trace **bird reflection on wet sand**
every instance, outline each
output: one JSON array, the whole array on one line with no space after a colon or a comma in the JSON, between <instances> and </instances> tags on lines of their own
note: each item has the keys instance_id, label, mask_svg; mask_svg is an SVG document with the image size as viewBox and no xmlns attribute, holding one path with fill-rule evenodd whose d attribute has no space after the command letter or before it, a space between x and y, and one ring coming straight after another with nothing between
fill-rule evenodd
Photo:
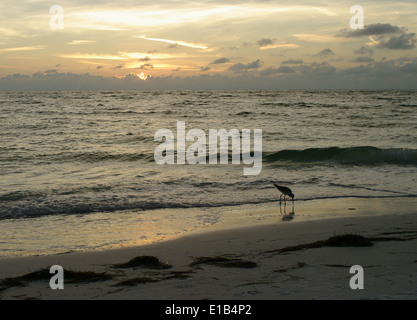
<instances>
[{"instance_id":1,"label":"bird reflection on wet sand","mask_svg":"<svg viewBox=\"0 0 417 320\"><path fill-rule=\"evenodd\" d=\"M293 202L291 211L288 214L286 208L286 204L284 204L284 210L282 210L282 206L280 204L280 212L282 217L282 221L290 221L294 219L295 215L294 207L294 203Z\"/></svg>"}]
</instances>

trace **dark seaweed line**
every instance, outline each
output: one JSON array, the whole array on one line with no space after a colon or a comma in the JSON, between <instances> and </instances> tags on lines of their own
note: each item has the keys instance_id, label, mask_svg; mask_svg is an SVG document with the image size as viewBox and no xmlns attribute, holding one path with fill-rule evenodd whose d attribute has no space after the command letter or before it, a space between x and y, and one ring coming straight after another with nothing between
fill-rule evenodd
<instances>
[{"instance_id":1,"label":"dark seaweed line","mask_svg":"<svg viewBox=\"0 0 417 320\"><path fill-rule=\"evenodd\" d=\"M276 249L262 252L261 254L266 254L270 253L277 254L293 252L301 250L317 248L326 247L369 247L373 245L373 242L377 242L379 241L383 242L390 241L409 241L417 239L417 233L409 236L403 237L387 237L383 236L367 237L368 238L358 235L353 235L349 234L338 236L334 236L326 240L321 240L310 243Z\"/></svg>"}]
</instances>

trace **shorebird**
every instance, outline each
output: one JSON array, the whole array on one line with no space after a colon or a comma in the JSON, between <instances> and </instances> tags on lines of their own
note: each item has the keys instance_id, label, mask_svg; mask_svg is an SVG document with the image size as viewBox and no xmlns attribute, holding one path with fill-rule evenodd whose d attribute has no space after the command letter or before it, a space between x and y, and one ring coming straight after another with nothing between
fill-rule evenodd
<instances>
[{"instance_id":1,"label":"shorebird","mask_svg":"<svg viewBox=\"0 0 417 320\"><path fill-rule=\"evenodd\" d=\"M292 198L292 202L294 205L294 195L291 190L287 187L283 186L280 186L276 184L273 185L281 192L280 199L280 206L281 204L281 199L284 194L284 202L286 205L286 196L288 196Z\"/></svg>"}]
</instances>

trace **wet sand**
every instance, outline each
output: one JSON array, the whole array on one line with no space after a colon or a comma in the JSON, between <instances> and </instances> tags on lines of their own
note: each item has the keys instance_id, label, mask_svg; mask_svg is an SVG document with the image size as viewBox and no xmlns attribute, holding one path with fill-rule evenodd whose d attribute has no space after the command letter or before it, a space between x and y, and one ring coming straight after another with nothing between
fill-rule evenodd
<instances>
[{"instance_id":1,"label":"wet sand","mask_svg":"<svg viewBox=\"0 0 417 320\"><path fill-rule=\"evenodd\" d=\"M52 290L49 285L49 276L39 280L23 281L22 286L0 283L0 299L170 299L240 299L244 300L297 299L417 299L417 214L412 206L415 201L398 199L385 204L378 200L373 202L357 201L353 204L346 201L324 200L313 203L295 204L296 213L291 220L277 214L277 207L261 207L242 212L242 208L231 209L228 218L214 228L201 230L187 236L143 246L92 252L79 252L55 255L0 259L0 279L18 277L40 269L48 269L53 265L61 265L64 270L64 290ZM336 236L340 236L346 233L371 240L372 246L310 246ZM72 284L69 271L89 271L110 275L111 279L95 281L86 279ZM350 268L354 265L361 265L364 271L364 289L353 290L350 286L351 275ZM143 256L155 257L158 263L125 268L113 266ZM255 226L239 225L229 228L234 216L260 217L262 211L262 217ZM296 211L303 212L309 206L318 210L335 212L334 216L327 214L325 219L316 214L298 216Z\"/></svg>"}]
</instances>

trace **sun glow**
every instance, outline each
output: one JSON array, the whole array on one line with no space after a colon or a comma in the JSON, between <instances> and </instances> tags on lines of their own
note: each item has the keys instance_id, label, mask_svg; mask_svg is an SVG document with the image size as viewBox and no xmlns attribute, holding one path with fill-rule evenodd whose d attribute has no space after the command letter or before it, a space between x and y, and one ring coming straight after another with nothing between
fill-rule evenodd
<instances>
[{"instance_id":1,"label":"sun glow","mask_svg":"<svg viewBox=\"0 0 417 320\"><path fill-rule=\"evenodd\" d=\"M145 80L149 79L148 78L152 76L148 74L146 74L142 72L143 73L138 74L132 73L127 74L123 76L119 76L115 75L114 77L118 78L119 79L131 78L135 78L146 81Z\"/></svg>"},{"instance_id":2,"label":"sun glow","mask_svg":"<svg viewBox=\"0 0 417 320\"><path fill-rule=\"evenodd\" d=\"M143 72L139 74L136 74L137 77L142 80L147 80L147 79L149 75L145 75Z\"/></svg>"}]
</instances>

